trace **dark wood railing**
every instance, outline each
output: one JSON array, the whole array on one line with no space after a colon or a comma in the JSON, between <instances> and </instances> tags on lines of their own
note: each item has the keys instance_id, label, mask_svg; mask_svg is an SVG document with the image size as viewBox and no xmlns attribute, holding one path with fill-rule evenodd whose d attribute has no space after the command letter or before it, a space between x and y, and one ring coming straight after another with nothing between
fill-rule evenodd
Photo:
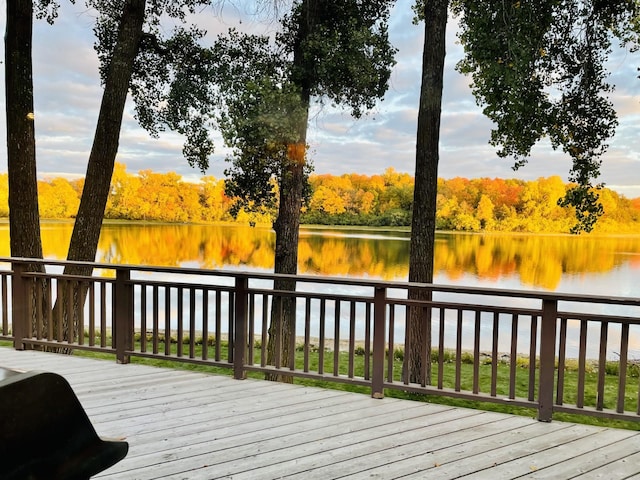
<instances>
[{"instance_id":1,"label":"dark wood railing","mask_svg":"<svg viewBox=\"0 0 640 480\"><path fill-rule=\"evenodd\" d=\"M550 421L555 411L640 421L640 364L634 354L640 354L640 299L557 294L541 292L489 289L307 276L286 277L296 283L296 291L274 291L276 275L264 273L102 264L92 263L93 276L63 276L62 269L71 262L9 258L0 258L8 267L0 271L1 323L0 339L12 341L16 349L43 347L66 352L79 349L114 353L119 363L128 363L133 356L176 360L231 369L235 378L242 379L250 371L369 386L374 397L381 397L388 389L537 408L539 420ZM431 349L422 348L420 354L431 367L431 376L420 383L409 382L409 336L404 328L408 309L416 307L428 312L431 328ZM282 349L276 349L276 367L267 363L270 319L274 296L295 298L295 331L290 335L289 358L281 358ZM409 289L425 289L432 293L429 301L408 300ZM276 345L282 345L283 332L271 332Z\"/></svg>"}]
</instances>

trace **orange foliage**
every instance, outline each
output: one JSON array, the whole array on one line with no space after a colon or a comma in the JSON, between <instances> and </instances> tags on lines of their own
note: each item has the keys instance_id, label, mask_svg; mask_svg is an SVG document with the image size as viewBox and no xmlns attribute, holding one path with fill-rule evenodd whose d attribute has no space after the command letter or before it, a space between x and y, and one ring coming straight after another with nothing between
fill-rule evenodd
<instances>
[{"instance_id":1,"label":"orange foliage","mask_svg":"<svg viewBox=\"0 0 640 480\"><path fill-rule=\"evenodd\" d=\"M287 157L291 160L301 165L305 163L306 152L307 146L303 143L296 143L287 145Z\"/></svg>"}]
</instances>

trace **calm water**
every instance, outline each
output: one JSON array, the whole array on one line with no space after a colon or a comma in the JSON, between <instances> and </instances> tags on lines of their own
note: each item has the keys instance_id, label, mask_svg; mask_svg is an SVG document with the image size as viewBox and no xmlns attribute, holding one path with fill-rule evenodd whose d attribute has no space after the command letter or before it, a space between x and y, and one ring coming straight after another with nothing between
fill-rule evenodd
<instances>
[{"instance_id":1,"label":"calm water","mask_svg":"<svg viewBox=\"0 0 640 480\"><path fill-rule=\"evenodd\" d=\"M611 296L640 297L640 237L611 237L495 234L490 235L439 233L436 241L435 282L441 284L578 293ZM106 223L100 239L97 261L112 263L269 271L273 269L274 234L270 229L257 227L209 225L155 225ZM409 232L359 229L302 229L299 247L299 271L304 274L406 281L408 277ZM72 230L72 222L46 222L41 226L45 257L65 259ZM0 256L10 256L8 223L0 223ZM640 329L634 328L631 337L632 358L640 358ZM576 325L570 325L568 356L577 356ZM612 327L608 356L615 357L619 328ZM609 306L606 313L634 316L638 313ZM521 325L525 331L518 349L526 353L528 346L526 325ZM598 326L594 324L588 338L598 338ZM596 346L589 345L589 357L597 356ZM490 332L485 332L484 336L490 341ZM504 299L512 304L516 299ZM508 343L500 348L508 350Z\"/></svg>"},{"instance_id":2,"label":"calm water","mask_svg":"<svg viewBox=\"0 0 640 480\"><path fill-rule=\"evenodd\" d=\"M481 235L475 234L439 233L436 240L435 283L445 284L622 296L640 297L640 237L628 236L612 237L499 234ZM257 227L210 225L159 225L106 223L101 234L97 262L268 271L273 269L274 234L270 229ZM409 233L400 231L344 229L305 229L301 231L299 250L299 272L305 274L407 281L408 276ZM72 230L72 222L46 222L41 226L45 257L65 259ZM8 222L0 223L0 255L6 256L10 254Z\"/></svg>"}]
</instances>

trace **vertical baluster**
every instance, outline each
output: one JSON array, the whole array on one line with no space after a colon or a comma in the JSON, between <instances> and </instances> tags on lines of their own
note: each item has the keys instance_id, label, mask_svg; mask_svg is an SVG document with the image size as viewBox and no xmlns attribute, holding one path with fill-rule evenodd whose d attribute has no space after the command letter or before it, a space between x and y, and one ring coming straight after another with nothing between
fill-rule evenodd
<instances>
[{"instance_id":1,"label":"vertical baluster","mask_svg":"<svg viewBox=\"0 0 640 480\"><path fill-rule=\"evenodd\" d=\"M248 336L247 338L248 352L247 365L253 365L255 361L255 309L256 299L254 293L249 293L249 303L248 326Z\"/></svg>"},{"instance_id":2,"label":"vertical baluster","mask_svg":"<svg viewBox=\"0 0 640 480\"><path fill-rule=\"evenodd\" d=\"M598 382L597 385L597 393L596 410L603 410L605 401L604 397L606 373L606 357L608 333L608 322L604 321L601 324L601 330L599 350Z\"/></svg>"},{"instance_id":3,"label":"vertical baluster","mask_svg":"<svg viewBox=\"0 0 640 480\"><path fill-rule=\"evenodd\" d=\"M43 320L47 326L47 340L53 340L53 319L52 312L53 304L52 299L53 279L49 278L46 283L44 293L46 300L46 307L43 313Z\"/></svg>"},{"instance_id":4,"label":"vertical baluster","mask_svg":"<svg viewBox=\"0 0 640 480\"><path fill-rule=\"evenodd\" d=\"M152 318L153 326L153 353L158 355L159 349L159 337L160 333L159 324L159 289L158 285L153 285L152 290L152 310L153 320Z\"/></svg>"},{"instance_id":5,"label":"vertical baluster","mask_svg":"<svg viewBox=\"0 0 640 480\"><path fill-rule=\"evenodd\" d=\"M215 347L215 361L220 361L221 357L221 320L222 300L221 291L216 289L215 315L215 336L216 340ZM263 344L263 348L266 348L266 344Z\"/></svg>"},{"instance_id":6,"label":"vertical baluster","mask_svg":"<svg viewBox=\"0 0 640 480\"><path fill-rule=\"evenodd\" d=\"M184 291L183 287L178 287L177 290L177 339L176 352L178 357L183 357L184 330L184 308L183 301Z\"/></svg>"},{"instance_id":7,"label":"vertical baluster","mask_svg":"<svg viewBox=\"0 0 640 480\"><path fill-rule=\"evenodd\" d=\"M518 328L518 314L512 314L511 335L510 355L509 376L509 399L515 399L516 380L517 370L516 371L517 363L517 350Z\"/></svg>"},{"instance_id":8,"label":"vertical baluster","mask_svg":"<svg viewBox=\"0 0 640 480\"><path fill-rule=\"evenodd\" d=\"M268 326L269 298L267 294L262 294L262 305L261 346L261 360L260 364L263 368L267 363L267 354L268 332Z\"/></svg>"},{"instance_id":9,"label":"vertical baluster","mask_svg":"<svg viewBox=\"0 0 640 480\"><path fill-rule=\"evenodd\" d=\"M290 327L291 331L289 332L288 365L290 370L295 370L296 341L297 337L296 313L298 299L294 296L287 299L290 301L286 302L293 308L293 317L291 321Z\"/></svg>"},{"instance_id":10,"label":"vertical baluster","mask_svg":"<svg viewBox=\"0 0 640 480\"><path fill-rule=\"evenodd\" d=\"M8 335L9 329L8 301L8 275L2 273L1 280L1 292L2 298L2 335Z\"/></svg>"},{"instance_id":11,"label":"vertical baluster","mask_svg":"<svg viewBox=\"0 0 640 480\"><path fill-rule=\"evenodd\" d=\"M105 348L107 344L107 320L106 307L107 303L106 299L107 293L107 286L106 282L101 282L100 297L100 344L101 348ZM111 325L113 331L113 322ZM112 336L112 343L113 341L113 334Z\"/></svg>"},{"instance_id":12,"label":"vertical baluster","mask_svg":"<svg viewBox=\"0 0 640 480\"><path fill-rule=\"evenodd\" d=\"M196 330L196 291L195 287L189 287L189 352L189 358L195 358L196 342L197 331Z\"/></svg>"},{"instance_id":13,"label":"vertical baluster","mask_svg":"<svg viewBox=\"0 0 640 480\"><path fill-rule=\"evenodd\" d=\"M323 297L321 300L320 307L319 332L318 359L318 374L324 374L324 356L325 352L326 332L326 301Z\"/></svg>"},{"instance_id":14,"label":"vertical baluster","mask_svg":"<svg viewBox=\"0 0 640 480\"><path fill-rule=\"evenodd\" d=\"M566 360L567 327L567 319L563 317L560 321L560 332L558 358L556 401L555 400L556 405L562 405L564 401L564 383Z\"/></svg>"},{"instance_id":15,"label":"vertical baluster","mask_svg":"<svg viewBox=\"0 0 640 480\"><path fill-rule=\"evenodd\" d=\"M438 356L438 371L437 388L442 390L444 381L444 367L445 345L445 322L446 310L442 306L439 310L439 325Z\"/></svg>"},{"instance_id":16,"label":"vertical baluster","mask_svg":"<svg viewBox=\"0 0 640 480\"><path fill-rule=\"evenodd\" d=\"M73 287L77 285L77 281L70 280L66 282L67 315L66 316L67 319L66 332L63 334L66 335L66 339L69 343L73 343L75 335L74 332L75 312L74 305L74 292L77 290ZM65 339L64 337L58 340L62 341Z\"/></svg>"},{"instance_id":17,"label":"vertical baluster","mask_svg":"<svg viewBox=\"0 0 640 480\"><path fill-rule=\"evenodd\" d=\"M167 286L164 286L165 314L165 355L170 357L171 353L171 292L171 288Z\"/></svg>"},{"instance_id":18,"label":"vertical baluster","mask_svg":"<svg viewBox=\"0 0 640 480\"><path fill-rule=\"evenodd\" d=\"M474 394L479 394L479 376L480 354L480 347L481 325L481 311L477 309L475 313L474 334L474 340L473 363L473 388L472 390ZM461 355L461 351L460 353L456 355Z\"/></svg>"},{"instance_id":19,"label":"vertical baluster","mask_svg":"<svg viewBox=\"0 0 640 480\"><path fill-rule=\"evenodd\" d=\"M230 363L234 363L235 339L235 308L236 296L235 292L227 292L228 303L227 307L228 317L228 354L227 361Z\"/></svg>"},{"instance_id":20,"label":"vertical baluster","mask_svg":"<svg viewBox=\"0 0 640 480\"><path fill-rule=\"evenodd\" d=\"M64 297L63 293L65 288L65 281L58 277L57 286L57 303L60 305L56 312L57 316L56 329L56 341L62 341L63 335L63 313L65 309L65 306L63 301ZM112 334L112 341L114 341Z\"/></svg>"},{"instance_id":21,"label":"vertical baluster","mask_svg":"<svg viewBox=\"0 0 640 480\"><path fill-rule=\"evenodd\" d=\"M578 408L584 408L585 385L586 365L586 354L587 332L587 327L588 325L586 320L581 320L580 323L578 369L577 392L577 400L576 404Z\"/></svg>"},{"instance_id":22,"label":"vertical baluster","mask_svg":"<svg viewBox=\"0 0 640 480\"><path fill-rule=\"evenodd\" d=\"M143 284L139 285L140 293L140 352L147 352L147 297L146 286Z\"/></svg>"},{"instance_id":23,"label":"vertical baluster","mask_svg":"<svg viewBox=\"0 0 640 480\"><path fill-rule=\"evenodd\" d=\"M528 401L534 401L535 397L536 371L537 355L538 317L534 315L531 317L530 334L529 366L528 393Z\"/></svg>"},{"instance_id":24,"label":"vertical baluster","mask_svg":"<svg viewBox=\"0 0 640 480\"><path fill-rule=\"evenodd\" d=\"M458 309L457 313L456 336L456 350L455 373L455 391L461 391L461 377L462 343L462 329L463 311Z\"/></svg>"},{"instance_id":25,"label":"vertical baluster","mask_svg":"<svg viewBox=\"0 0 640 480\"><path fill-rule=\"evenodd\" d=\"M395 332L395 310L396 305L390 302L389 306L390 310L389 315L388 348L387 349L388 352L387 357L387 381L391 384L394 380L394 360L395 342L394 338Z\"/></svg>"},{"instance_id":26,"label":"vertical baluster","mask_svg":"<svg viewBox=\"0 0 640 480\"><path fill-rule=\"evenodd\" d=\"M96 309L95 300L96 302L95 291L96 283L94 279L89 285L88 297L89 297L89 346L95 346L95 337L96 333L95 329L96 317ZM52 305L48 300L47 305Z\"/></svg>"},{"instance_id":27,"label":"vertical baluster","mask_svg":"<svg viewBox=\"0 0 640 480\"><path fill-rule=\"evenodd\" d=\"M629 324L624 322L621 326L620 355L618 374L618 386L617 405L616 409L617 413L624 413L625 409L626 380L627 372L628 351L629 337Z\"/></svg>"},{"instance_id":28,"label":"vertical baluster","mask_svg":"<svg viewBox=\"0 0 640 480\"><path fill-rule=\"evenodd\" d=\"M303 372L309 372L310 350L310 345L311 311L311 298L305 298L304 335L304 349Z\"/></svg>"},{"instance_id":29,"label":"vertical baluster","mask_svg":"<svg viewBox=\"0 0 640 480\"><path fill-rule=\"evenodd\" d=\"M350 322L349 345L349 350L348 357L349 355L348 368L348 378L354 378L354 367L355 347L355 343L356 315L356 305L355 301L350 301Z\"/></svg>"},{"instance_id":30,"label":"vertical baluster","mask_svg":"<svg viewBox=\"0 0 640 480\"><path fill-rule=\"evenodd\" d=\"M499 361L498 354L499 325L499 313L494 311L493 320L493 336L492 340L491 369L491 384L490 395L493 397L497 396L497 388L498 366Z\"/></svg>"},{"instance_id":31,"label":"vertical baluster","mask_svg":"<svg viewBox=\"0 0 640 480\"><path fill-rule=\"evenodd\" d=\"M203 288L202 293L202 334L203 338L202 343L202 354L201 356L202 360L208 360L209 340L209 296L210 290L207 288Z\"/></svg>"},{"instance_id":32,"label":"vertical baluster","mask_svg":"<svg viewBox=\"0 0 640 480\"><path fill-rule=\"evenodd\" d=\"M274 360L276 369L280 369L281 365L281 361L283 341L283 319L284 321L283 312L283 304L284 302L282 297L280 297L276 300L274 297L277 307L277 315L279 319L276 324L278 327L275 332L275 351Z\"/></svg>"},{"instance_id":33,"label":"vertical baluster","mask_svg":"<svg viewBox=\"0 0 640 480\"><path fill-rule=\"evenodd\" d=\"M371 376L371 365L370 361L371 349L371 302L366 302L365 306L364 333L364 357L363 361L364 365L364 380L370 380Z\"/></svg>"},{"instance_id":34,"label":"vertical baluster","mask_svg":"<svg viewBox=\"0 0 640 480\"><path fill-rule=\"evenodd\" d=\"M404 334L404 339L402 361L401 380L404 385L408 385L410 380L409 363L409 359L412 355L413 333L412 328L408 328L409 322L409 315L413 308L417 308L419 307L406 305L405 310L406 316ZM395 346L392 350L391 346L389 349L389 356L395 359Z\"/></svg>"},{"instance_id":35,"label":"vertical baluster","mask_svg":"<svg viewBox=\"0 0 640 480\"><path fill-rule=\"evenodd\" d=\"M41 340L43 337L43 310L42 306L43 298L43 288L46 280L37 278L34 279L35 286L35 290L36 324L36 330L35 335L38 340Z\"/></svg>"},{"instance_id":36,"label":"vertical baluster","mask_svg":"<svg viewBox=\"0 0 640 480\"><path fill-rule=\"evenodd\" d=\"M339 373L339 367L340 345L340 321L341 301L336 299L335 301L334 320L334 330L333 363L333 375L338 377Z\"/></svg>"},{"instance_id":37,"label":"vertical baluster","mask_svg":"<svg viewBox=\"0 0 640 480\"><path fill-rule=\"evenodd\" d=\"M86 302L86 299L83 293L87 287L84 281L78 281L77 284L76 296L77 310L77 325L78 345L84 345L85 310L84 308L83 297Z\"/></svg>"}]
</instances>

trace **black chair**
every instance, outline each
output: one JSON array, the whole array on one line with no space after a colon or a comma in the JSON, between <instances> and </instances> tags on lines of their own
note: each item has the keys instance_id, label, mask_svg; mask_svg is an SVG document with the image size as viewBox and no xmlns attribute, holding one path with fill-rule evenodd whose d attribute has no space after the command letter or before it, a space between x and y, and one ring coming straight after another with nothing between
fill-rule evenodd
<instances>
[{"instance_id":1,"label":"black chair","mask_svg":"<svg viewBox=\"0 0 640 480\"><path fill-rule=\"evenodd\" d=\"M126 456L128 449L128 442L101 439L96 433L84 410L68 382L60 375L48 372L35 371L21 372L0 368L0 478L6 480L73 480L87 479L113 465Z\"/></svg>"}]
</instances>

